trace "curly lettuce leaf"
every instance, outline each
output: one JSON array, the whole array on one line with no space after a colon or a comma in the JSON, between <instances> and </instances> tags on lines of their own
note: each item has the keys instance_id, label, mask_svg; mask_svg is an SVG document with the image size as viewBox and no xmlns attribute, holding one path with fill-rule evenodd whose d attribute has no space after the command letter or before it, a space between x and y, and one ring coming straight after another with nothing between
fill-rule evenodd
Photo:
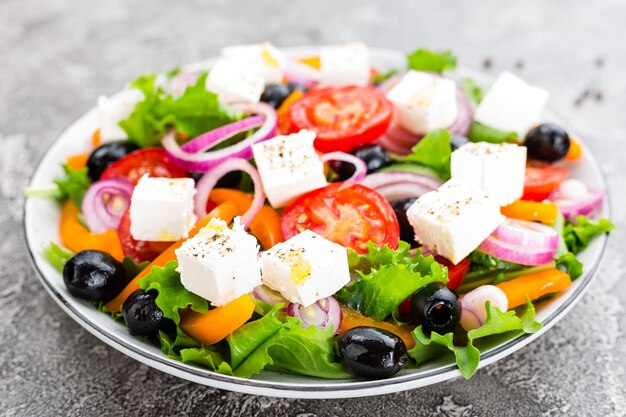
<instances>
[{"instance_id":1,"label":"curly lettuce leaf","mask_svg":"<svg viewBox=\"0 0 626 417\"><path fill-rule=\"evenodd\" d=\"M613 231L615 227L612 222L607 219L603 218L600 219L596 222L591 221L588 217L582 215L578 216L575 223L566 223L563 229L563 237L568 250L574 254L577 254L586 249L592 240L599 235Z\"/></svg>"},{"instance_id":2,"label":"curly lettuce leaf","mask_svg":"<svg viewBox=\"0 0 626 417\"><path fill-rule=\"evenodd\" d=\"M473 108L477 107L485 96L485 89L477 83L471 78L464 78L460 83L461 88L462 88L469 100Z\"/></svg>"},{"instance_id":3,"label":"curly lettuce leaf","mask_svg":"<svg viewBox=\"0 0 626 417\"><path fill-rule=\"evenodd\" d=\"M390 315L408 297L424 286L434 282L447 282L447 268L436 262L432 256L425 257L419 252L413 257L409 252L409 245L405 242L400 242L398 250L393 250L386 246L379 248L370 241L368 248L368 253L364 255L359 255L350 250L349 262L352 272L356 273L358 277L338 292L336 298L348 306L380 322Z\"/></svg>"},{"instance_id":4,"label":"curly lettuce leaf","mask_svg":"<svg viewBox=\"0 0 626 417\"><path fill-rule=\"evenodd\" d=\"M446 50L439 53L424 48L420 48L407 55L408 64L408 68L412 70L423 71L429 71L438 73L442 73L447 70L454 70L457 66L457 60L454 54L450 50Z\"/></svg>"},{"instance_id":5,"label":"curly lettuce leaf","mask_svg":"<svg viewBox=\"0 0 626 417\"><path fill-rule=\"evenodd\" d=\"M433 169L441 179L446 180L450 178L451 137L451 133L445 129L436 129L430 132L411 149L412 153L405 157L406 161L414 162Z\"/></svg>"},{"instance_id":6,"label":"curly lettuce leaf","mask_svg":"<svg viewBox=\"0 0 626 417\"><path fill-rule=\"evenodd\" d=\"M51 242L44 248L43 253L45 257L52 266L60 272L62 272L65 264L75 253L58 245L53 242Z\"/></svg>"},{"instance_id":7,"label":"curly lettuce leaf","mask_svg":"<svg viewBox=\"0 0 626 417\"><path fill-rule=\"evenodd\" d=\"M508 132L502 131L475 121L473 121L469 131L467 134L467 138L472 142L486 142L498 144L505 143L515 143L518 139L518 134L515 132Z\"/></svg>"},{"instance_id":8,"label":"curly lettuce leaf","mask_svg":"<svg viewBox=\"0 0 626 417\"><path fill-rule=\"evenodd\" d=\"M85 167L77 170L72 168L65 164L61 165L65 174L61 177L56 177L53 181L58 188L58 193L56 196L58 200L63 201L67 200L68 198L80 209L82 205L82 201L87 190L90 186L91 182L87 175L88 169Z\"/></svg>"}]
</instances>

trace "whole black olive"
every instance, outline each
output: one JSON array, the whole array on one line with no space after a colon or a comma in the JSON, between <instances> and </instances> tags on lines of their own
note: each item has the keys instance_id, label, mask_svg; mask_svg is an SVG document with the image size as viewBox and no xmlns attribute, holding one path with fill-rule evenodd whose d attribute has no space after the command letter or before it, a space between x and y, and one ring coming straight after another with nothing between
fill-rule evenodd
<instances>
[{"instance_id":1,"label":"whole black olive","mask_svg":"<svg viewBox=\"0 0 626 417\"><path fill-rule=\"evenodd\" d=\"M411 303L411 311L413 319L417 325L421 324L423 328L430 331L434 331L442 335L454 330L460 321L462 305L456 294L443 284L437 283L432 283L420 289L413 297Z\"/></svg>"},{"instance_id":2,"label":"whole black olive","mask_svg":"<svg viewBox=\"0 0 626 417\"><path fill-rule=\"evenodd\" d=\"M408 359L407 348L401 338L388 331L373 327L361 326L352 329L338 336L337 343L342 364L350 372L358 376L368 378L385 378L396 374L404 365Z\"/></svg>"},{"instance_id":3,"label":"whole black olive","mask_svg":"<svg viewBox=\"0 0 626 417\"><path fill-rule=\"evenodd\" d=\"M306 91L306 87L298 84L292 83L286 83L284 84L268 84L265 88L262 94L260 99L261 101L269 104L273 107L277 109L291 93L296 90Z\"/></svg>"},{"instance_id":4,"label":"whole black olive","mask_svg":"<svg viewBox=\"0 0 626 417\"><path fill-rule=\"evenodd\" d=\"M400 239L406 242L410 243L414 242L414 230L408 220L407 215L407 211L416 200L416 198L409 198L407 199L397 200L390 203L396 215L399 224L400 234Z\"/></svg>"},{"instance_id":5,"label":"whole black olive","mask_svg":"<svg viewBox=\"0 0 626 417\"><path fill-rule=\"evenodd\" d=\"M68 290L73 296L90 301L98 301L107 302L116 296L125 287L127 280L126 272L122 264L107 253L96 250L85 250L77 253L68 260L64 266L63 271L63 276L64 282Z\"/></svg>"},{"instance_id":6,"label":"whole black olive","mask_svg":"<svg viewBox=\"0 0 626 417\"><path fill-rule=\"evenodd\" d=\"M366 144L355 148L351 153L358 158L364 161L367 167L367 173L369 174L377 171L382 168L391 164L392 160L389 154L379 145ZM340 180L346 180L354 174L355 168L352 164L346 163L341 163L333 165L333 167L338 174Z\"/></svg>"},{"instance_id":7,"label":"whole black olive","mask_svg":"<svg viewBox=\"0 0 626 417\"><path fill-rule=\"evenodd\" d=\"M112 163L118 160L132 152L138 149L138 146L131 142L123 140L103 144L92 151L87 161L88 177L94 182L98 180L106 168Z\"/></svg>"},{"instance_id":8,"label":"whole black olive","mask_svg":"<svg viewBox=\"0 0 626 417\"><path fill-rule=\"evenodd\" d=\"M136 290L127 298L122 307L122 314L131 334L139 336L153 337L157 335L160 330L168 332L175 328L174 322L164 316L163 312L156 304L156 299L159 293L155 290L150 290L146 292L142 290Z\"/></svg>"},{"instance_id":9,"label":"whole black olive","mask_svg":"<svg viewBox=\"0 0 626 417\"><path fill-rule=\"evenodd\" d=\"M469 141L466 137L457 135L456 134L452 134L451 136L451 140L450 144L453 151L468 143Z\"/></svg>"},{"instance_id":10,"label":"whole black olive","mask_svg":"<svg viewBox=\"0 0 626 417\"><path fill-rule=\"evenodd\" d=\"M527 147L528 157L547 162L554 162L565 157L569 150L571 141L567 132L559 126L549 123L536 126L526 134L524 145Z\"/></svg>"}]
</instances>

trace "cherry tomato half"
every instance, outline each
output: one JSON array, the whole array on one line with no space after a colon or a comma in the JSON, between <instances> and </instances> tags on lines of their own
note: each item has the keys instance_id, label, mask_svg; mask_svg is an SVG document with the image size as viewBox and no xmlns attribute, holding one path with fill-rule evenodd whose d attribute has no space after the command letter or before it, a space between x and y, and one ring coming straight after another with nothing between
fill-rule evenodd
<instances>
[{"instance_id":1,"label":"cherry tomato half","mask_svg":"<svg viewBox=\"0 0 626 417\"><path fill-rule=\"evenodd\" d=\"M397 248L399 237L399 225L393 209L386 199L375 191L359 184L358 183L333 183L325 187L303 194L285 209L281 224L284 238L287 239L305 230L309 229L330 240L346 247L354 249L358 253L367 253L367 242L371 241L380 246L387 245L392 248Z\"/></svg>"},{"instance_id":2,"label":"cherry tomato half","mask_svg":"<svg viewBox=\"0 0 626 417\"><path fill-rule=\"evenodd\" d=\"M135 151L116 161L109 165L99 179L116 178L124 178L136 184L144 174L148 174L152 177L181 178L187 176L187 171L177 166L163 149L153 148L148 148Z\"/></svg>"},{"instance_id":3,"label":"cherry tomato half","mask_svg":"<svg viewBox=\"0 0 626 417\"><path fill-rule=\"evenodd\" d=\"M128 209L122 217L117 230L125 257L129 256L135 260L135 262L140 263L144 261L151 261L153 260L175 242L167 242L145 241L137 240L133 238L130 232L130 209Z\"/></svg>"},{"instance_id":4,"label":"cherry tomato half","mask_svg":"<svg viewBox=\"0 0 626 417\"><path fill-rule=\"evenodd\" d=\"M553 166L546 164L536 163L532 162L526 167L523 200L542 201L552 194L569 175L568 169Z\"/></svg>"},{"instance_id":5,"label":"cherry tomato half","mask_svg":"<svg viewBox=\"0 0 626 417\"><path fill-rule=\"evenodd\" d=\"M372 86L345 86L341 87L325 87L311 89L299 100L292 104L289 110L292 131L307 129L315 131L317 136L314 144L316 149L323 152L338 151L347 152L362 144L375 141L387 130L393 114L393 106L381 91Z\"/></svg>"}]
</instances>

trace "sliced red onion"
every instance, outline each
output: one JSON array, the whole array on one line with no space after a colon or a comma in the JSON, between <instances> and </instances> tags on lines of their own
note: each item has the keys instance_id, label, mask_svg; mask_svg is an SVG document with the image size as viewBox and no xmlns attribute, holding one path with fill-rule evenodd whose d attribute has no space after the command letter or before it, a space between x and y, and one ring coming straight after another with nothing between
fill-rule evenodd
<instances>
[{"instance_id":1,"label":"sliced red onion","mask_svg":"<svg viewBox=\"0 0 626 417\"><path fill-rule=\"evenodd\" d=\"M304 305L296 303L289 304L287 308L287 314L301 320L301 324L303 328L307 328L313 325L319 329L329 329L332 325L335 334L337 334L340 328L342 317L342 312L339 303L332 297L328 297L315 303L305 307Z\"/></svg>"},{"instance_id":2,"label":"sliced red onion","mask_svg":"<svg viewBox=\"0 0 626 417\"><path fill-rule=\"evenodd\" d=\"M568 179L562 183L558 190L548 200L554 202L567 220L572 220L581 215L587 215L602 205L604 194L603 192L588 189L586 185L579 180L573 179Z\"/></svg>"},{"instance_id":3,"label":"sliced red onion","mask_svg":"<svg viewBox=\"0 0 626 417\"><path fill-rule=\"evenodd\" d=\"M378 144L382 147L387 151L393 154L400 155L407 155L411 153L411 148L400 144L394 140L385 134L379 138L376 142Z\"/></svg>"},{"instance_id":4,"label":"sliced red onion","mask_svg":"<svg viewBox=\"0 0 626 417\"><path fill-rule=\"evenodd\" d=\"M378 172L367 175L360 183L375 190L380 188L398 184L402 185L413 184L420 185L429 191L439 188L443 183L439 179L425 175L417 173L405 171L387 171L383 172Z\"/></svg>"},{"instance_id":5,"label":"sliced red onion","mask_svg":"<svg viewBox=\"0 0 626 417\"><path fill-rule=\"evenodd\" d=\"M507 218L504 222L500 224L493 233L494 236L506 243L537 249L556 250L559 240L559 234L555 229L549 226L534 222Z\"/></svg>"},{"instance_id":6,"label":"sliced red onion","mask_svg":"<svg viewBox=\"0 0 626 417\"><path fill-rule=\"evenodd\" d=\"M252 145L274 137L277 132L277 118L275 110L269 105L265 103L239 104L232 106L249 114L258 114L264 118L263 124L254 134L234 145L215 151L201 152L212 145L222 142L236 133L248 130L260 119L254 118L248 118L214 130L192 140L181 148L176 141L174 132L170 130L162 139L163 147L176 164L191 171L202 172L210 169L230 158L239 158L248 159L252 157Z\"/></svg>"},{"instance_id":7,"label":"sliced red onion","mask_svg":"<svg viewBox=\"0 0 626 417\"><path fill-rule=\"evenodd\" d=\"M472 108L467 96L461 87L457 87L457 106L458 110L456 118L448 128L447 128L450 132L460 136L466 136L471 126L472 120Z\"/></svg>"},{"instance_id":8,"label":"sliced red onion","mask_svg":"<svg viewBox=\"0 0 626 417\"><path fill-rule=\"evenodd\" d=\"M523 245L513 244L507 243L492 235L482 242L478 249L497 258L508 262L531 266L541 265L552 261L554 257L556 249L539 248L528 248Z\"/></svg>"},{"instance_id":9,"label":"sliced red onion","mask_svg":"<svg viewBox=\"0 0 626 417\"><path fill-rule=\"evenodd\" d=\"M363 180L367 173L367 166L365 162L361 159L351 154L346 153L337 151L324 154L320 157L321 161L325 163L331 161L339 161L348 163L354 166L355 170L352 176L344 181L350 181L357 182Z\"/></svg>"},{"instance_id":10,"label":"sliced red onion","mask_svg":"<svg viewBox=\"0 0 626 417\"><path fill-rule=\"evenodd\" d=\"M487 317L486 302L489 301L491 306L498 308L501 312L506 312L508 308L508 299L505 293L499 288L493 285L483 285L469 292L462 297L461 301L462 305L461 324L463 328L467 331L480 327L485 321Z\"/></svg>"},{"instance_id":11,"label":"sliced red onion","mask_svg":"<svg viewBox=\"0 0 626 417\"><path fill-rule=\"evenodd\" d=\"M269 304L274 305L278 303L287 303L287 301L278 293L270 289L264 285L259 285L254 289L252 294L254 298Z\"/></svg>"},{"instance_id":12,"label":"sliced red onion","mask_svg":"<svg viewBox=\"0 0 626 417\"><path fill-rule=\"evenodd\" d=\"M254 185L254 198L249 208L241 217L241 223L246 229L254 219L263 206L265 198L260 177L257 170L245 159L237 158L231 158L214 167L208 172L203 175L196 185L197 192L195 198L195 212L199 220L208 214L206 209L210 194L217 183L225 174L234 171L243 171L250 175Z\"/></svg>"},{"instance_id":13,"label":"sliced red onion","mask_svg":"<svg viewBox=\"0 0 626 417\"><path fill-rule=\"evenodd\" d=\"M103 233L109 229L117 229L123 215L129 207L134 185L130 182L124 179L115 178L99 180L91 185L85 194L82 205L82 211L88 227L92 233Z\"/></svg>"},{"instance_id":14,"label":"sliced red onion","mask_svg":"<svg viewBox=\"0 0 626 417\"><path fill-rule=\"evenodd\" d=\"M392 202L393 201L401 200L411 198L417 198L426 193L433 190L432 188L419 184L411 183L401 183L399 184L393 184L381 187L375 190L387 200Z\"/></svg>"},{"instance_id":15,"label":"sliced red onion","mask_svg":"<svg viewBox=\"0 0 626 417\"><path fill-rule=\"evenodd\" d=\"M195 85L201 73L199 72L180 72L171 78L167 84L166 89L167 93L175 96L179 96L183 94L187 88L187 87Z\"/></svg>"}]
</instances>

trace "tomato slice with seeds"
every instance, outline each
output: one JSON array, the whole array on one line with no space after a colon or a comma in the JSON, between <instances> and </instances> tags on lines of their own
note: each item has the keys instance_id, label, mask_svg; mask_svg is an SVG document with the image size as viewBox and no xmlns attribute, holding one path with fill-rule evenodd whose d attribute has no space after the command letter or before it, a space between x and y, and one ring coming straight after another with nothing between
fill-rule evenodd
<instances>
[{"instance_id":1,"label":"tomato slice with seeds","mask_svg":"<svg viewBox=\"0 0 626 417\"><path fill-rule=\"evenodd\" d=\"M547 164L532 162L526 167L523 200L542 201L552 194L569 175L569 170Z\"/></svg>"},{"instance_id":2,"label":"tomato slice with seeds","mask_svg":"<svg viewBox=\"0 0 626 417\"><path fill-rule=\"evenodd\" d=\"M300 100L292 104L289 110L292 131L307 129L315 131L317 136L314 145L321 152L340 151L347 152L362 144L375 141L387 130L393 114L393 106L379 89L372 86L345 86L341 87L326 87L310 89Z\"/></svg>"},{"instance_id":3,"label":"tomato slice with seeds","mask_svg":"<svg viewBox=\"0 0 626 417\"><path fill-rule=\"evenodd\" d=\"M187 176L187 171L177 166L163 149L155 148L147 148L132 152L108 166L101 176L100 179L117 178L124 178L136 184L144 174L148 174L152 177L181 178Z\"/></svg>"},{"instance_id":4,"label":"tomato slice with seeds","mask_svg":"<svg viewBox=\"0 0 626 417\"><path fill-rule=\"evenodd\" d=\"M332 241L354 250L358 253L367 253L367 242L371 241L380 246L387 245L392 248L397 248L399 237L399 225L393 209L386 199L375 191L359 184L347 182L343 183L333 183L323 188L311 191L302 195L287 207L284 212L281 224L284 238L288 239L307 229L311 230Z\"/></svg>"},{"instance_id":5,"label":"tomato slice with seeds","mask_svg":"<svg viewBox=\"0 0 626 417\"><path fill-rule=\"evenodd\" d=\"M126 256L130 256L135 262L140 263L144 261L151 261L153 260L175 242L167 242L147 241L137 240L133 238L130 232L130 207L122 217L117 230L125 257Z\"/></svg>"}]
</instances>

